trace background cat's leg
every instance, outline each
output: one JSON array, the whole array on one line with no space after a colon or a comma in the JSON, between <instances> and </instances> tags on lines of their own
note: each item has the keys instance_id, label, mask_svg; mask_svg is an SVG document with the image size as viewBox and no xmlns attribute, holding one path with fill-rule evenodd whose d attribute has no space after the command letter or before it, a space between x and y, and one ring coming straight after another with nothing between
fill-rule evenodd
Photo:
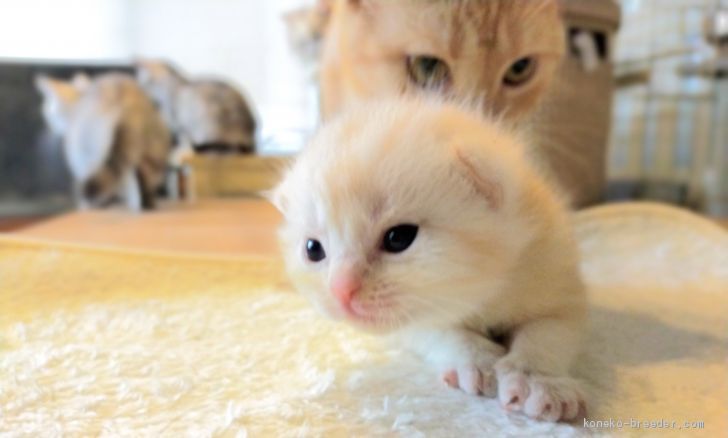
<instances>
[{"instance_id":1,"label":"background cat's leg","mask_svg":"<svg viewBox=\"0 0 728 438\"><path fill-rule=\"evenodd\" d=\"M76 181L72 182L72 196L74 204L78 210L86 210L90 209L91 205L84 195L84 183Z\"/></svg>"},{"instance_id":2,"label":"background cat's leg","mask_svg":"<svg viewBox=\"0 0 728 438\"><path fill-rule=\"evenodd\" d=\"M193 197L191 181L191 171L187 162L195 153L191 139L187 136L183 134L179 134L173 148L168 157L168 165L172 172L168 172L165 183L167 188L168 197L172 200L179 200L183 198L188 201L194 201Z\"/></svg>"},{"instance_id":3,"label":"background cat's leg","mask_svg":"<svg viewBox=\"0 0 728 438\"><path fill-rule=\"evenodd\" d=\"M490 396L495 396L496 383L493 368L494 363L505 353L505 348L480 334L465 328L455 328L447 330L416 330L403 335L407 337L406 342L414 351L422 356L440 372L443 380L450 386L457 387L470 394L482 394Z\"/></svg>"},{"instance_id":4,"label":"background cat's leg","mask_svg":"<svg viewBox=\"0 0 728 438\"><path fill-rule=\"evenodd\" d=\"M522 411L530 417L553 421L574 419L585 407L585 398L579 383L569 376L569 370L581 345L583 329L583 318L576 316L572 318L546 318L527 323L514 331L509 353L496 363L495 368L498 379L498 396L502 404L509 410Z\"/></svg>"},{"instance_id":5,"label":"background cat's leg","mask_svg":"<svg viewBox=\"0 0 728 438\"><path fill-rule=\"evenodd\" d=\"M139 212L142 210L142 204L141 185L133 168L126 169L123 174L120 186L121 196L124 200L125 204L130 211Z\"/></svg>"},{"instance_id":6,"label":"background cat's leg","mask_svg":"<svg viewBox=\"0 0 728 438\"><path fill-rule=\"evenodd\" d=\"M141 207L146 210L154 209L156 205L156 188L153 182L155 179L153 173L156 171L143 164L135 170L136 178L138 182L141 199Z\"/></svg>"},{"instance_id":7,"label":"background cat's leg","mask_svg":"<svg viewBox=\"0 0 728 438\"><path fill-rule=\"evenodd\" d=\"M194 146L192 141L187 135L179 134L178 141L171 153L169 159L169 164L175 167L180 167L185 163L187 159L191 158L195 153Z\"/></svg>"}]
</instances>

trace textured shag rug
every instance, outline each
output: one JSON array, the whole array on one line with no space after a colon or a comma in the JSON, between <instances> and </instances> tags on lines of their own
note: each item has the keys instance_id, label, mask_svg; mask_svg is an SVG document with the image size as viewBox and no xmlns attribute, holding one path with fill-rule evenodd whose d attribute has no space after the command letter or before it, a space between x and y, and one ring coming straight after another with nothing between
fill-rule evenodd
<instances>
[{"instance_id":1,"label":"textured shag rug","mask_svg":"<svg viewBox=\"0 0 728 438\"><path fill-rule=\"evenodd\" d=\"M715 436L728 430L728 233L693 214L645 203L595 208L577 215L576 226L584 257L583 268L591 292L593 328L576 372L590 384L592 396L587 425L538 423L503 411L494 400L471 397L440 384L436 376L408 354L388 348L380 340L318 317L300 297L288 291L277 261L200 258L126 252L0 239L0 436L543 436L624 435L666 431L645 428L644 421L670 426L669 430L683 435L687 426L701 427L696 435Z\"/></svg>"}]
</instances>

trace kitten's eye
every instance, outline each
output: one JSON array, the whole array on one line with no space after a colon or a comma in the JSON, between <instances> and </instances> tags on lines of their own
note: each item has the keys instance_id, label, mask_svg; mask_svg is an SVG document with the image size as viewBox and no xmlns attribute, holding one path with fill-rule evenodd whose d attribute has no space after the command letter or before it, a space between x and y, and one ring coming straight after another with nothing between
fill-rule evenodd
<instances>
[{"instance_id":1,"label":"kitten's eye","mask_svg":"<svg viewBox=\"0 0 728 438\"><path fill-rule=\"evenodd\" d=\"M525 57L518 60L510 66L509 70L506 73L503 80L504 84L511 87L517 87L529 81L533 76L536 70L536 60L531 57Z\"/></svg>"},{"instance_id":2,"label":"kitten's eye","mask_svg":"<svg viewBox=\"0 0 728 438\"><path fill-rule=\"evenodd\" d=\"M318 240L312 239L308 239L306 243L306 251L308 259L313 262L319 262L325 258L326 254L322 244Z\"/></svg>"},{"instance_id":3,"label":"kitten's eye","mask_svg":"<svg viewBox=\"0 0 728 438\"><path fill-rule=\"evenodd\" d=\"M406 61L407 65L407 71L411 81L415 84L423 88L439 87L448 85L450 81L450 70L446 63L438 58L430 56L408 56Z\"/></svg>"},{"instance_id":4,"label":"kitten's eye","mask_svg":"<svg viewBox=\"0 0 728 438\"><path fill-rule=\"evenodd\" d=\"M418 226L410 224L403 224L391 228L385 232L382 247L386 251L392 253L399 253L404 251L412 245L418 233Z\"/></svg>"}]
</instances>

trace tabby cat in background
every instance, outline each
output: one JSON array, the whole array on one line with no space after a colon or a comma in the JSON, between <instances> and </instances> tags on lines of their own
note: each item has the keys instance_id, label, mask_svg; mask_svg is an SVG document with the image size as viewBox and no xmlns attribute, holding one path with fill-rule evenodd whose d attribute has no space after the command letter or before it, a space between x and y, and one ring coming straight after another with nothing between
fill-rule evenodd
<instances>
[{"instance_id":1,"label":"tabby cat in background","mask_svg":"<svg viewBox=\"0 0 728 438\"><path fill-rule=\"evenodd\" d=\"M332 8L326 30L320 73L322 113L324 121L354 102L375 97L426 90L479 104L485 113L498 116L530 134L534 147L531 153L545 172L555 180L577 206L595 202L601 195L603 169L592 169L584 155L589 148L602 146L589 144L589 126L554 126L553 110L562 111L564 105L575 111L593 111L601 102L584 102L571 98L580 92L561 82L558 73L566 48L565 27L558 0L457 0L447 1L425 0L330 0Z\"/></svg>"},{"instance_id":2,"label":"tabby cat in background","mask_svg":"<svg viewBox=\"0 0 728 438\"><path fill-rule=\"evenodd\" d=\"M177 144L182 152L193 148L198 151L212 150L223 152L253 152L255 148L256 121L250 108L241 93L227 83L215 80L188 80L172 66L164 62L149 60L138 60L137 65L137 78L140 84L158 105L168 125L177 138Z\"/></svg>"},{"instance_id":3,"label":"tabby cat in background","mask_svg":"<svg viewBox=\"0 0 728 438\"><path fill-rule=\"evenodd\" d=\"M153 208L155 203L155 195L164 181L171 140L168 129L151 100L131 76L120 73L108 73L91 79L84 75L77 75L70 82L39 75L36 79L36 86L43 96L42 112L47 124L53 132L63 138L64 154L73 179L74 197L79 208L98 207L105 206L116 200L122 200L129 209L135 211Z\"/></svg>"}]
</instances>

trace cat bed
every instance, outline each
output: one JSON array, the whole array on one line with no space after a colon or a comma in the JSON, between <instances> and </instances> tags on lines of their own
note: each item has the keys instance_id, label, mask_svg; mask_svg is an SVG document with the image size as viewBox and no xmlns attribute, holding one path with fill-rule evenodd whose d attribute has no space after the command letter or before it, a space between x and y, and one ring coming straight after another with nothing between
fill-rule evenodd
<instances>
[{"instance_id":1,"label":"cat bed","mask_svg":"<svg viewBox=\"0 0 728 438\"><path fill-rule=\"evenodd\" d=\"M601 207L578 214L575 224L584 258L583 267L593 301L593 327L576 372L589 383L593 396L587 425L539 423L502 410L494 400L472 397L446 387L412 356L385 346L380 340L319 317L299 296L289 291L277 260L180 256L157 253L138 253L0 238L0 435L15 436L408 436L573 436L634 433L696 428L709 437L728 430L728 371L725 360L728 350L728 233L695 215L666 207L638 204Z\"/></svg>"}]
</instances>

